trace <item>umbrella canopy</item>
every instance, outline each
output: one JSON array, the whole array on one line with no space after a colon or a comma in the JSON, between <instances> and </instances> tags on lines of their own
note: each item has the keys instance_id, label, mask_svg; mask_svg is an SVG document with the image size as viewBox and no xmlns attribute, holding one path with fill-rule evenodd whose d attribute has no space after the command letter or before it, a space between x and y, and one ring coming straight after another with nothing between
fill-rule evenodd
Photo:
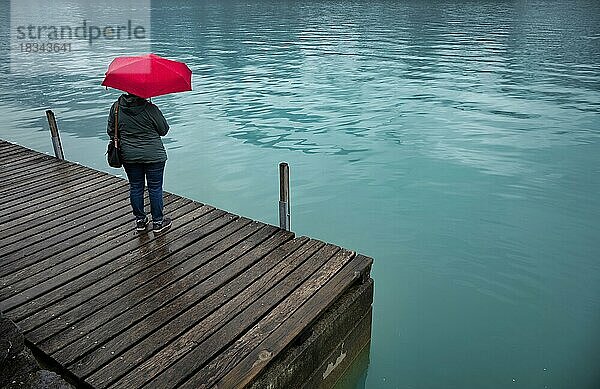
<instances>
[{"instance_id":1,"label":"umbrella canopy","mask_svg":"<svg viewBox=\"0 0 600 389\"><path fill-rule=\"evenodd\" d=\"M166 94L191 90L191 71L185 63L166 59L154 54L126 57L117 57L110 64L104 80L102 83L103 86L115 88L138 96L144 98L154 97Z\"/></svg>"}]
</instances>

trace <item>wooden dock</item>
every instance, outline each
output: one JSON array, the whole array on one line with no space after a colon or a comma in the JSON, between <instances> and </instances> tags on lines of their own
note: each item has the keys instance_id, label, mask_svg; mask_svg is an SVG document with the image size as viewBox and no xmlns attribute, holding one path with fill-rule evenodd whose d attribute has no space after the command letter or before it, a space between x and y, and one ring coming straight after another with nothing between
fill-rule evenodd
<instances>
[{"instance_id":1,"label":"wooden dock","mask_svg":"<svg viewBox=\"0 0 600 389\"><path fill-rule=\"evenodd\" d=\"M62 160L0 140L0 287L0 310L22 329L28 346L43 360L78 387L109 388L296 388L330 388L370 340L373 282L369 275L372 259L335 245L304 237L166 192L164 212L175 220L171 230L163 234L135 232L129 205L127 180Z\"/></svg>"}]
</instances>

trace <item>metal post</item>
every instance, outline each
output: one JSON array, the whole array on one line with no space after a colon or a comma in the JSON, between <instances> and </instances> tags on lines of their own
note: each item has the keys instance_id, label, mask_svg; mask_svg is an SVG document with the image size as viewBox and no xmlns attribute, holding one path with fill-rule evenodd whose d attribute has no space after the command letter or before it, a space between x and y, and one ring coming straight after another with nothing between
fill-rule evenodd
<instances>
[{"instance_id":1,"label":"metal post","mask_svg":"<svg viewBox=\"0 0 600 389\"><path fill-rule=\"evenodd\" d=\"M46 113L50 129L52 140L54 151L56 158L61 159L59 160L64 160L64 155L57 124L54 113L50 110L47 110Z\"/></svg>"},{"instance_id":2,"label":"metal post","mask_svg":"<svg viewBox=\"0 0 600 389\"><path fill-rule=\"evenodd\" d=\"M279 212L280 228L285 230L290 231L291 226L290 217L290 202L289 179L289 167L287 163L281 162L279 165L280 191L279 208Z\"/></svg>"}]
</instances>

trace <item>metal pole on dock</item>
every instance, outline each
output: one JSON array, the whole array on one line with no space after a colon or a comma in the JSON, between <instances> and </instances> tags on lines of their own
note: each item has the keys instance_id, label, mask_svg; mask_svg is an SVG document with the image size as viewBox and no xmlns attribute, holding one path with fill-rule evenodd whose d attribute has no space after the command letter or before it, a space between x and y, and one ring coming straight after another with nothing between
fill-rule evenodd
<instances>
[{"instance_id":1,"label":"metal pole on dock","mask_svg":"<svg viewBox=\"0 0 600 389\"><path fill-rule=\"evenodd\" d=\"M285 230L290 231L291 226L290 219L290 202L289 179L289 165L282 161L279 165L280 194L279 205L279 212L280 228Z\"/></svg>"},{"instance_id":2,"label":"metal pole on dock","mask_svg":"<svg viewBox=\"0 0 600 389\"><path fill-rule=\"evenodd\" d=\"M52 110L47 110L46 113L50 129L52 140L54 151L56 158L61 159L59 160L64 160L64 155L57 124L56 121L55 116Z\"/></svg>"}]
</instances>

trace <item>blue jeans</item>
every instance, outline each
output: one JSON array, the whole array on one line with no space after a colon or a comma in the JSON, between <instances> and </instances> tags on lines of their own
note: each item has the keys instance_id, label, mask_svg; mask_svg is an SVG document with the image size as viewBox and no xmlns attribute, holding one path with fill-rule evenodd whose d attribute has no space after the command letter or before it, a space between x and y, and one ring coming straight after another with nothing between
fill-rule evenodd
<instances>
[{"instance_id":1,"label":"blue jeans","mask_svg":"<svg viewBox=\"0 0 600 389\"><path fill-rule=\"evenodd\" d=\"M162 190L165 162L159 162L157 163L123 163L129 181L130 193L130 200L134 215L137 220L145 219L146 215L144 208L144 192L145 182L147 180L152 218L153 222L163 221L163 194Z\"/></svg>"}]
</instances>

